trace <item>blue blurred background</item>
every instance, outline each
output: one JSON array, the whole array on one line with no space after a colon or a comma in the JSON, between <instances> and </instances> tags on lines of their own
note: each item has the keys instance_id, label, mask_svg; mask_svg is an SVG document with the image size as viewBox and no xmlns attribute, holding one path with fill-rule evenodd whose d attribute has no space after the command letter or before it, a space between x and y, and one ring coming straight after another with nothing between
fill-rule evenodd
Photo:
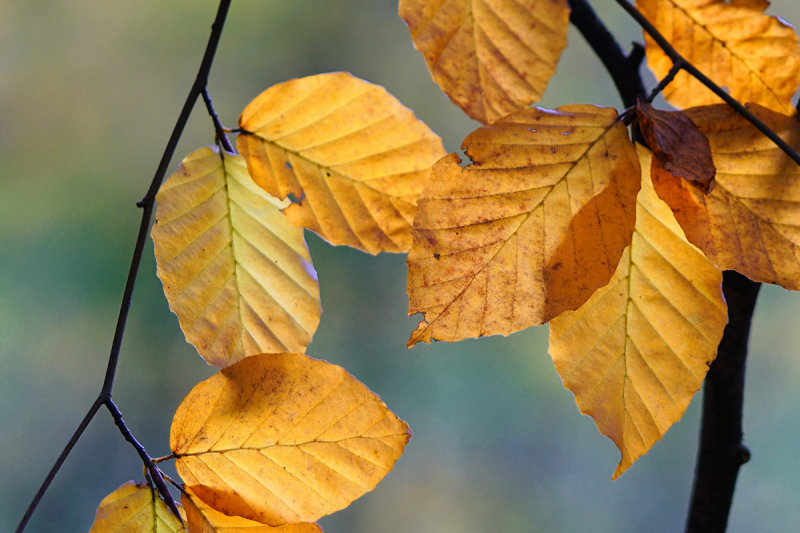
<instances>
[{"instance_id":1,"label":"blue blurred background","mask_svg":"<svg viewBox=\"0 0 800 533\"><path fill-rule=\"evenodd\" d=\"M106 2L79 0L60 2L0 0L0 421L0 531L12 531L42 479L100 388L140 214L134 203L143 196L197 68L217 5L213 0ZM415 430L413 440L391 474L373 491L343 511L321 520L327 532L625 532L682 530L692 478L698 428L698 397L665 438L616 482L610 481L619 453L576 408L571 392L564 390L547 353L547 328L534 328L508 337L403 348L417 320L406 316L404 256L371 256L346 248L332 248L310 233L308 238L320 280L325 313L308 353L342 365L376 392ZM290 1L239 0L234 2L211 76L210 91L224 124L233 127L243 106L264 88L289 78L343 69L386 87L440 134L449 152L476 126L443 96L429 76L391 0ZM762 292L752 338L744 426L754 458L741 472L731 519L730 532L785 532L800 525L800 417L799 296L768 286ZM125 339L114 394L132 430L153 456L168 454L168 432L174 408L196 382L214 373L186 342L164 298L148 243ZM32 532L89 531L98 501L127 480L143 477L137 455L120 437L107 414L102 410L62 469L28 528ZM568 49L541 105L553 107L572 102L620 106L608 77L578 33L570 29ZM201 105L196 108L171 167L195 148L213 142L212 126ZM592 2L626 49L641 34L612 1ZM800 7L792 0L774 0L770 12L800 23Z\"/></svg>"}]
</instances>

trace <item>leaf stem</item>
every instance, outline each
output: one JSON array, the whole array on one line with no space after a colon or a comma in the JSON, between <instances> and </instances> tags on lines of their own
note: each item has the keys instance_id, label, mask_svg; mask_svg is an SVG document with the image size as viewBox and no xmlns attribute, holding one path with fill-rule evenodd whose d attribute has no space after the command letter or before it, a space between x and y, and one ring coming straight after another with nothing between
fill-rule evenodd
<instances>
[{"instance_id":1,"label":"leaf stem","mask_svg":"<svg viewBox=\"0 0 800 533\"><path fill-rule=\"evenodd\" d=\"M800 166L800 154L796 151L765 124L731 96L677 52L666 39L640 11L627 0L615 0L642 27L672 61L673 65L677 65L698 80L744 117Z\"/></svg>"},{"instance_id":2,"label":"leaf stem","mask_svg":"<svg viewBox=\"0 0 800 533\"><path fill-rule=\"evenodd\" d=\"M686 533L720 533L725 531L739 468L750 459L750 452L742 443L742 419L745 373L748 339L757 297L761 285L734 271L726 271L723 275L723 291L728 306L729 320L719 346L717 356L710 368L705 379L700 439L694 483L686 529Z\"/></svg>"},{"instance_id":3,"label":"leaf stem","mask_svg":"<svg viewBox=\"0 0 800 533\"><path fill-rule=\"evenodd\" d=\"M136 205L143 209L142 218L124 291L110 352L104 381L97 397L48 473L27 509L16 530L20 533L24 530L55 476L101 406L105 405L109 410L123 435L135 448L153 476L159 492L174 512L180 518L177 508L161 476L149 457L127 428L122 420L121 415L112 400L112 390L126 323L131 303L133 290L141 261L154 206L156 193L165 175L169 164L195 103L206 87L214 56L220 39L231 0L221 0L219 5L198 73L186 99L147 192Z\"/></svg>"}]
</instances>

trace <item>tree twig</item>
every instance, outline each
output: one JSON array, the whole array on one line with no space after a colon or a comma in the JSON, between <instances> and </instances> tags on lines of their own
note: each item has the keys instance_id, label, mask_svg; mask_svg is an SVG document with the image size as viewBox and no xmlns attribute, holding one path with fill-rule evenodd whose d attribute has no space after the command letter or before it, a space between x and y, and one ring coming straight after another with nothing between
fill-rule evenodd
<instances>
[{"instance_id":1,"label":"tree twig","mask_svg":"<svg viewBox=\"0 0 800 533\"><path fill-rule=\"evenodd\" d=\"M154 206L155 196L166 173L167 169L195 103L206 87L213 59L220 39L231 0L220 0L220 2L199 70L181 111L147 192L137 205L142 208L142 218L124 291L108 361L105 378L98 396L48 473L16 529L16 533L21 533L25 528L55 476L71 451L101 406L106 405L114 417L120 430L127 440L132 443L153 475L158 491L178 517L176 505L163 480L147 454L134 438L121 419L121 415L112 400L112 390L126 323L131 303L132 295L140 264Z\"/></svg>"},{"instance_id":2,"label":"tree twig","mask_svg":"<svg viewBox=\"0 0 800 533\"><path fill-rule=\"evenodd\" d=\"M629 57L625 55L614 37L601 21L588 3L584 0L568 0L570 11L570 21L580 32L602 62L612 79L626 108L635 106L637 97L645 94L644 85L639 70L643 55L643 48L635 45Z\"/></svg>"},{"instance_id":3,"label":"tree twig","mask_svg":"<svg viewBox=\"0 0 800 533\"><path fill-rule=\"evenodd\" d=\"M233 153L234 149L226 134L226 130L222 124L214 107L210 96L207 87L204 87L202 91L202 96L208 112L213 122L218 141L227 152Z\"/></svg>"},{"instance_id":4,"label":"tree twig","mask_svg":"<svg viewBox=\"0 0 800 533\"><path fill-rule=\"evenodd\" d=\"M781 138L770 128L726 92L681 55L674 48L643 14L627 0L616 0L619 5L634 18L644 31L648 33L670 59L682 69L694 77L713 92L745 118L791 158L800 166L800 154Z\"/></svg>"},{"instance_id":5,"label":"tree twig","mask_svg":"<svg viewBox=\"0 0 800 533\"><path fill-rule=\"evenodd\" d=\"M761 285L734 271L725 271L723 277L723 290L728 307L729 321L724 331L717 355L708 372L705 381L700 439L694 483L686 529L686 533L721 533L725 531L739 468L750 459L750 452L742 443L742 416L747 348L751 323L759 290Z\"/></svg>"}]
</instances>

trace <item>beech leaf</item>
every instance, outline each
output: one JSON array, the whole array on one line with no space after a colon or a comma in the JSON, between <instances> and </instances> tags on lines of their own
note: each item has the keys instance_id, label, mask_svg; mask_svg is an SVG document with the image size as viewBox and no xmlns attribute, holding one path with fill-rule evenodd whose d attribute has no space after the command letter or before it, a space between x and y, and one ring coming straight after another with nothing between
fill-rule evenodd
<instances>
[{"instance_id":1,"label":"beech leaf","mask_svg":"<svg viewBox=\"0 0 800 533\"><path fill-rule=\"evenodd\" d=\"M395 416L377 396L340 367L299 354L282 353L251 356L230 366L194 387L178 408L171 427L170 444L175 455L178 473L201 500L224 514L241 516L273 526L306 521L310 522L344 507L373 488L385 476L402 453L410 435L407 424Z\"/></svg>"},{"instance_id":2,"label":"beech leaf","mask_svg":"<svg viewBox=\"0 0 800 533\"><path fill-rule=\"evenodd\" d=\"M672 424L681 418L692 397L701 386L709 365L713 360L727 320L727 308L721 291L722 275L701 252L687 241L668 206L657 197L649 178L650 155L643 147L640 151L644 176L637 200L636 224L631 244L627 247L609 284L599 290L575 312L566 312L550 322L550 353L566 388L573 392L580 411L592 417L600 431L615 442L622 456L615 473L616 478L663 436Z\"/></svg>"},{"instance_id":3,"label":"beech leaf","mask_svg":"<svg viewBox=\"0 0 800 533\"><path fill-rule=\"evenodd\" d=\"M564 311L581 306L596 289L607 284L632 233L635 214L635 199L641 182L638 156L614 110L586 105L570 105L554 111L537 108L523 110L471 133L462 144L473 163L462 168L455 153L442 159L433 167L431 182L421 196L413 230L414 244L408 258L409 314L420 312L425 315L408 342L409 347L420 341L443 340L449 341L494 334L506 335L532 325L544 323Z\"/></svg>"},{"instance_id":4,"label":"beech leaf","mask_svg":"<svg viewBox=\"0 0 800 533\"><path fill-rule=\"evenodd\" d=\"M652 172L655 189L673 210L689 241L701 249L715 265L724 270L735 270L756 281L778 284L792 290L800 290L800 167L745 119L724 104L688 109L687 114L709 140L716 169L716 188L706 196L654 165ZM792 146L800 147L800 124L796 117L785 116L752 103L749 110Z\"/></svg>"},{"instance_id":5,"label":"beech leaf","mask_svg":"<svg viewBox=\"0 0 800 533\"><path fill-rule=\"evenodd\" d=\"M152 233L159 276L172 311L177 315L187 339L209 363L222 368L246 356L267 351L304 351L319 323L321 310L317 277L301 230L290 223L279 210L283 204L255 185L249 176L243 158L230 154L220 154L214 148L202 148L185 158L179 168L162 186L157 196L158 208Z\"/></svg>"},{"instance_id":6,"label":"beech leaf","mask_svg":"<svg viewBox=\"0 0 800 533\"><path fill-rule=\"evenodd\" d=\"M685 114L679 111L665 111L656 109L641 99L637 103L637 116L642 134L659 166L673 175L684 179L707 195L714 186L715 169L708 140Z\"/></svg>"},{"instance_id":7,"label":"beech leaf","mask_svg":"<svg viewBox=\"0 0 800 533\"><path fill-rule=\"evenodd\" d=\"M238 516L228 516L213 509L197 497L190 489L186 489L182 496L182 501L186 514L186 522L189 533L322 533L322 529L318 524L305 522L278 526L271 526Z\"/></svg>"},{"instance_id":8,"label":"beech leaf","mask_svg":"<svg viewBox=\"0 0 800 533\"><path fill-rule=\"evenodd\" d=\"M99 505L90 533L173 533L186 531L182 523L172 512L166 504L147 483L136 483L129 481L104 498Z\"/></svg>"},{"instance_id":9,"label":"beech leaf","mask_svg":"<svg viewBox=\"0 0 800 533\"><path fill-rule=\"evenodd\" d=\"M762 13L768 3L759 0L728 3L724 0L636 0L637 7L679 53L718 85L726 88L732 97L742 102L755 102L779 112L790 114L793 110L791 99L800 83L800 52L798 48L798 37L793 28L780 19ZM682 108L721 102L719 97L685 71L681 71L664 90L664 96L670 103ZM645 32L648 64L658 78L663 78L670 70L672 61Z\"/></svg>"},{"instance_id":10,"label":"beech leaf","mask_svg":"<svg viewBox=\"0 0 800 533\"><path fill-rule=\"evenodd\" d=\"M399 13L408 26L414 45L423 56L434 80L446 95L469 116L485 124L528 106L541 98L567 43L569 9L566 0L399 0Z\"/></svg>"},{"instance_id":11,"label":"beech leaf","mask_svg":"<svg viewBox=\"0 0 800 533\"><path fill-rule=\"evenodd\" d=\"M294 224L311 229L333 244L346 244L374 254L383 251L405 253L411 246L410 228L418 196L429 174L430 166L445 153L439 137L383 88L345 73L328 73L292 80L271 87L254 99L244 110L238 123L243 132L238 138L238 146L256 183L272 195L282 199L292 194L296 200L283 211Z\"/></svg>"}]
</instances>

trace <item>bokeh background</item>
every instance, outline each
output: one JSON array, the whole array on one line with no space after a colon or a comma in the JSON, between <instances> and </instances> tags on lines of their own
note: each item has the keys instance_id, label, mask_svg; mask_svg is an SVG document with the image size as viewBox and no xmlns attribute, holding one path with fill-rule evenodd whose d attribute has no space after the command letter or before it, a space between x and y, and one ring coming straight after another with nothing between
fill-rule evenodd
<instances>
[{"instance_id":1,"label":"bokeh background","mask_svg":"<svg viewBox=\"0 0 800 533\"><path fill-rule=\"evenodd\" d=\"M13 530L38 485L99 390L140 215L134 203L143 196L197 68L217 5L214 0L45 2L0 0L0 532ZM417 320L406 316L404 256L371 256L346 248L334 248L309 234L326 312L308 353L342 365L376 392L414 428L413 440L391 474L375 490L344 510L320 521L327 532L625 532L682 530L693 472L699 417L699 397L659 444L614 483L609 480L619 457L615 448L576 407L547 357L547 327L532 328L508 337L403 348ZM449 152L476 126L436 88L397 14L395 0L238 0L233 4L211 76L210 90L224 124L234 126L242 108L264 88L288 78L344 69L387 88L441 135ZM763 288L752 337L744 425L753 460L741 472L731 518L731 533L796 531L800 520L800 414L800 297L774 287ZM148 242L125 339L114 394L132 430L153 456L168 454L168 433L173 411L193 385L213 372L186 342L164 298ZM126 481L143 477L137 455L121 438L107 413L101 411L65 464L28 527L31 532L88 532L99 500ZM570 30L568 47L542 104L550 107L579 102L621 105L605 72L577 32ZM213 142L212 125L201 105L196 108L171 167L195 148ZM612 1L592 2L626 48L641 34ZM800 24L800 6L793 0L773 0L770 12Z\"/></svg>"}]
</instances>

